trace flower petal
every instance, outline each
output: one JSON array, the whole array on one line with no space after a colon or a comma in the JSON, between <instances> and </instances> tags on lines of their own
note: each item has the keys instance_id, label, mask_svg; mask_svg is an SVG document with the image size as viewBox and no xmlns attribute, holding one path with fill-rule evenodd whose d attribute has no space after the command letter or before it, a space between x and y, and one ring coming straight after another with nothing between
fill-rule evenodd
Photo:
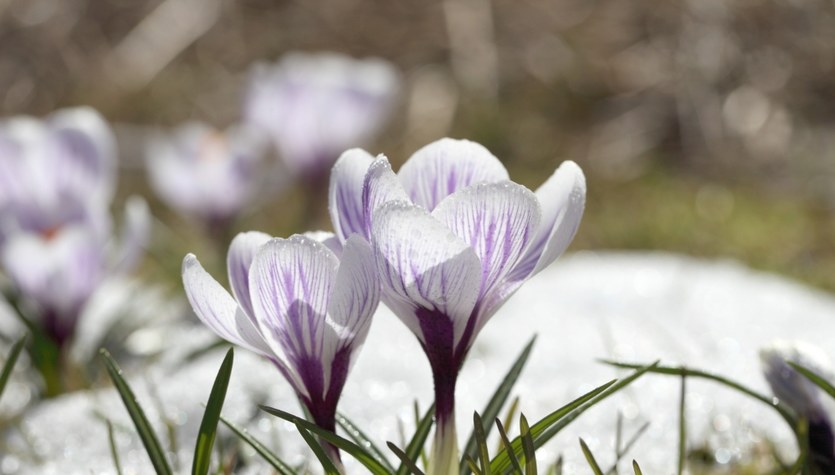
<instances>
[{"instance_id":1,"label":"flower petal","mask_svg":"<svg viewBox=\"0 0 835 475\"><path fill-rule=\"evenodd\" d=\"M114 271L121 272L130 272L136 265L140 259L150 237L151 218L147 203L140 196L129 197L125 206L125 214L119 251Z\"/></svg>"},{"instance_id":2,"label":"flower petal","mask_svg":"<svg viewBox=\"0 0 835 475\"><path fill-rule=\"evenodd\" d=\"M403 186L414 203L432 211L444 198L457 190L473 184L503 181L509 178L506 170L499 160L482 145L466 140L458 140L445 138L429 144L415 152L401 168L398 174Z\"/></svg>"},{"instance_id":3,"label":"flower petal","mask_svg":"<svg viewBox=\"0 0 835 475\"><path fill-rule=\"evenodd\" d=\"M257 329L228 292L213 278L207 273L193 254L188 254L183 261L182 272L183 283L187 297L195 313L201 321L222 338L228 341L270 358L275 358L272 352Z\"/></svg>"},{"instance_id":4,"label":"flower petal","mask_svg":"<svg viewBox=\"0 0 835 475\"><path fill-rule=\"evenodd\" d=\"M295 235L288 239L273 238L259 249L251 266L249 277L251 298L255 318L261 331L271 348L278 354L284 354L296 369L311 357L317 358L323 354L323 340L328 301L339 262L335 255L324 245L312 239L299 235Z\"/></svg>"},{"instance_id":5,"label":"flower petal","mask_svg":"<svg viewBox=\"0 0 835 475\"><path fill-rule=\"evenodd\" d=\"M411 202L397 176L392 170L388 159L380 154L369 167L364 179L362 190L362 199L365 217L366 229L365 238L371 241L371 228L376 210L386 203L392 201L400 201Z\"/></svg>"},{"instance_id":6,"label":"flower petal","mask_svg":"<svg viewBox=\"0 0 835 475\"><path fill-rule=\"evenodd\" d=\"M316 231L310 231L303 233L303 235L323 244L335 254L339 259L343 251L343 245L339 238L334 233L318 230Z\"/></svg>"},{"instance_id":7,"label":"flower petal","mask_svg":"<svg viewBox=\"0 0 835 475\"><path fill-rule=\"evenodd\" d=\"M369 243L359 236L350 236L344 248L328 308L329 323L335 330L341 346L353 347L362 344L370 327L371 317L376 310L380 299L380 283L376 271L373 251Z\"/></svg>"},{"instance_id":8,"label":"flower petal","mask_svg":"<svg viewBox=\"0 0 835 475\"><path fill-rule=\"evenodd\" d=\"M375 158L365 151L360 149L352 149L343 153L332 168L330 179L329 194L329 210L335 232L343 243L353 233L359 233L365 237L367 227L365 219L362 196L364 177Z\"/></svg>"},{"instance_id":9,"label":"flower petal","mask_svg":"<svg viewBox=\"0 0 835 475\"><path fill-rule=\"evenodd\" d=\"M536 192L542 211L542 220L534 238L522 259L512 273L512 280L521 281L539 272L558 258L567 248L577 231L585 206L586 184L582 170L573 161L565 161L555 172Z\"/></svg>"},{"instance_id":10,"label":"flower petal","mask_svg":"<svg viewBox=\"0 0 835 475\"><path fill-rule=\"evenodd\" d=\"M431 214L436 217L472 248L481 261L481 297L489 294L493 289L512 269L526 248L539 224L540 216L539 205L534 194L523 186L505 180L505 182L480 184L463 189L445 198Z\"/></svg>"},{"instance_id":11,"label":"flower petal","mask_svg":"<svg viewBox=\"0 0 835 475\"><path fill-rule=\"evenodd\" d=\"M250 291L249 274L250 268L259 248L270 240L271 236L262 232L252 231L240 233L231 241L227 255L227 267L229 282L234 296L246 314L254 321L254 312L252 306Z\"/></svg>"},{"instance_id":12,"label":"flower petal","mask_svg":"<svg viewBox=\"0 0 835 475\"><path fill-rule=\"evenodd\" d=\"M385 302L418 337L425 344L421 326L415 311L422 308L447 317L453 322L455 344L459 341L478 297L481 277L481 264L472 249L438 220L420 207L399 201L387 203L379 209L373 223L374 245L378 272L380 276Z\"/></svg>"}]
</instances>

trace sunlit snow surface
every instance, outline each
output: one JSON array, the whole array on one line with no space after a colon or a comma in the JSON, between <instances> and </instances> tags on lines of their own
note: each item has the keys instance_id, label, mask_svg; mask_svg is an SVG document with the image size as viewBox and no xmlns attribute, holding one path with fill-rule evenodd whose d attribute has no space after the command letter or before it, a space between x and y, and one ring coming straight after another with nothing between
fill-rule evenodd
<instances>
[{"instance_id":1,"label":"sunlit snow surface","mask_svg":"<svg viewBox=\"0 0 835 475\"><path fill-rule=\"evenodd\" d=\"M830 352L835 346L835 298L773 275L756 272L729 261L705 261L669 254L582 253L566 256L524 286L489 323L479 337L460 376L458 390L458 429L462 442L469 433L473 410L481 411L493 389L525 343L534 334L540 335L531 358L516 388L522 410L532 422L596 386L623 374L596 361L601 358L647 363L660 358L665 365L682 363L724 375L767 393L759 368L758 349L775 338L807 340ZM107 414L115 420L117 441L124 474L153 472L120 401L113 391L73 394L29 410L21 429L7 431L4 444L13 450L0 456L0 473L114 473L105 424L95 413ZM605 470L612 464L617 413L624 414L624 440L648 420L651 425L620 463L622 474L634 457L647 473L674 473L676 464L680 379L648 374L622 392L588 411L537 453L542 466L562 454L565 460L564 473L588 473L577 439L583 437ZM413 336L381 305L364 348L346 386L340 409L383 446L388 439L402 446L399 425L408 435L414 426L413 401L416 397L424 409L431 401L431 381L427 363ZM751 399L711 383L687 379L688 438L692 448L708 442L720 464L741 458L763 435L777 442L787 457L795 452L789 432L774 411ZM148 382L155 384L167 417L177 424L180 470L187 473L200 416L224 351L217 350L186 366L174 365L175 357L166 358L143 373L140 369L126 371L152 421L159 422L158 405L146 390ZM289 387L272 366L239 349L223 413L230 419L244 425L263 442L278 449L288 463L301 463L308 455L293 427L254 410L258 402L300 413ZM208 331L196 328L164 332L168 345L197 347L210 340ZM245 474L267 472L257 455L247 450ZM364 469L345 456L349 473L365 473ZM221 429L226 445L234 440L226 429ZM168 434L159 427L158 433L165 442Z\"/></svg>"}]
</instances>

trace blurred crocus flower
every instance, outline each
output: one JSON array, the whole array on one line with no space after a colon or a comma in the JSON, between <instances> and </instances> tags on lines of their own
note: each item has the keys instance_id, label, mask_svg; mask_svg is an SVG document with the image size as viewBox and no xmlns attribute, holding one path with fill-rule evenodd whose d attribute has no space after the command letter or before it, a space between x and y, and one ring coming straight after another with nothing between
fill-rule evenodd
<instances>
[{"instance_id":1,"label":"blurred crocus flower","mask_svg":"<svg viewBox=\"0 0 835 475\"><path fill-rule=\"evenodd\" d=\"M114 139L109 127L100 115L87 107L59 111L43 120L18 116L0 123L0 262L20 296L34 311L34 318L60 347L71 338L84 306L100 283L109 273L127 271L138 260L149 233L148 211L144 201L138 198L129 200L126 210L126 220L121 238L112 238L109 208L115 185L116 164Z\"/></svg>"},{"instance_id":2,"label":"blurred crocus flower","mask_svg":"<svg viewBox=\"0 0 835 475\"><path fill-rule=\"evenodd\" d=\"M395 100L399 82L397 71L387 62L377 59L357 60L346 56L330 53L310 55L296 53L287 55L275 65L259 64L254 67L245 104L245 116L248 122L269 132L290 172L297 175L312 177L324 174L343 150L362 145L373 137L382 126Z\"/></svg>"},{"instance_id":3,"label":"blurred crocus flower","mask_svg":"<svg viewBox=\"0 0 835 475\"><path fill-rule=\"evenodd\" d=\"M50 338L60 347L65 345L71 338L86 304L105 278L113 274L129 272L137 262L147 241L150 227L149 215L145 201L133 196L127 203L122 234L119 238L112 236L110 219L106 212L91 212L86 219L67 223L51 229L47 232L27 231L15 232L8 237L0 255L4 269L22 299L33 308L37 322Z\"/></svg>"},{"instance_id":4,"label":"blurred crocus flower","mask_svg":"<svg viewBox=\"0 0 835 475\"><path fill-rule=\"evenodd\" d=\"M821 388L801 374L788 363L790 362L809 370L832 383L835 383L831 362L825 353L815 346L800 342L778 341L761 350L760 357L765 378L777 398L793 410L799 416L805 418L808 422L809 449L814 463L825 473L835 473L835 439L831 416L824 404L825 395Z\"/></svg>"},{"instance_id":5,"label":"blurred crocus flower","mask_svg":"<svg viewBox=\"0 0 835 475\"><path fill-rule=\"evenodd\" d=\"M151 184L158 195L173 208L185 215L198 218L211 230L223 229L258 196L259 187L262 183L264 159L267 144L265 138L254 129L243 126L234 126L225 131L219 131L203 123L191 122L181 126L168 136L158 136L151 141L147 149L147 164Z\"/></svg>"},{"instance_id":6,"label":"blurred crocus flower","mask_svg":"<svg viewBox=\"0 0 835 475\"><path fill-rule=\"evenodd\" d=\"M27 117L16 117L0 122L0 243L11 234L20 231L50 234L63 225L85 220L110 204L116 181L115 142L109 127L97 112L87 107L60 110L43 120Z\"/></svg>"},{"instance_id":7,"label":"blurred crocus flower","mask_svg":"<svg viewBox=\"0 0 835 475\"><path fill-rule=\"evenodd\" d=\"M554 261L572 241L583 213L585 200L585 178L577 164L565 161L535 193L511 181L502 163L481 145L463 140L442 139L417 151L395 175L385 157L374 158L362 150L346 151L332 169L329 208L337 235L344 241L356 232L372 242L383 291L383 301L417 336L431 364L435 387L437 429L430 473L457 473L457 450L454 420L454 395L457 375L478 332L522 283Z\"/></svg>"},{"instance_id":8,"label":"blurred crocus flower","mask_svg":"<svg viewBox=\"0 0 835 475\"><path fill-rule=\"evenodd\" d=\"M348 239L339 257L324 244L307 235L295 235L287 239L273 238L258 231L238 234L230 245L227 261L232 296L205 271L193 254L186 256L183 263L183 283L188 298L197 316L221 338L267 357L289 382L317 425L331 431L335 430L336 407L352 363L369 330L371 318L379 303L380 290L370 245L358 235ZM333 459L338 460L338 453L331 447ZM317 233L314 237L327 238L325 233Z\"/></svg>"}]
</instances>

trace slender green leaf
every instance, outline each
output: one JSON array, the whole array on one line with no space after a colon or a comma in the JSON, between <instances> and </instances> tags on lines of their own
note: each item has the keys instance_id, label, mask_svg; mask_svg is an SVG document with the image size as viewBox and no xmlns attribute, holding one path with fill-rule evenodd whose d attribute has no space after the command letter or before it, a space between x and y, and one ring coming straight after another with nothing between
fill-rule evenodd
<instances>
[{"instance_id":1,"label":"slender green leaf","mask_svg":"<svg viewBox=\"0 0 835 475\"><path fill-rule=\"evenodd\" d=\"M495 421L501 440L502 444L504 447L505 453L507 453L510 463L514 469L514 473L520 474L523 473L521 465L514 451L511 449L512 445L509 439L502 423L500 419L496 418Z\"/></svg>"},{"instance_id":2,"label":"slender green leaf","mask_svg":"<svg viewBox=\"0 0 835 475\"><path fill-rule=\"evenodd\" d=\"M481 413L483 423L482 430L486 436L490 434L492 427L491 421L497 417L499 412L506 402L514 385L517 381L530 355L532 349L537 337L534 335L521 352L510 369L494 392L487 405ZM477 457L478 449L475 437L475 432L473 432L466 443L463 453L469 455L475 459ZM469 469L463 461L460 467L462 475L467 475Z\"/></svg>"},{"instance_id":3,"label":"slender green leaf","mask_svg":"<svg viewBox=\"0 0 835 475\"><path fill-rule=\"evenodd\" d=\"M391 442L387 442L387 445L392 452L400 459L402 464L406 467L405 475L425 475L425 473L419 469L411 457L401 449Z\"/></svg>"},{"instance_id":4,"label":"slender green leaf","mask_svg":"<svg viewBox=\"0 0 835 475\"><path fill-rule=\"evenodd\" d=\"M216 377L206 406L196 442L192 470L192 475L204 475L208 473L211 462L211 457L219 419L225 398L232 371L234 355L234 351L231 347L227 352Z\"/></svg>"},{"instance_id":5,"label":"slender green leaf","mask_svg":"<svg viewBox=\"0 0 835 475\"><path fill-rule=\"evenodd\" d=\"M478 472L483 475L491 475L490 464L489 466L490 459L487 444L486 435L483 429L483 424L482 420L477 412L473 412L474 435L477 443L478 453L478 458L481 468ZM473 459L472 457L465 453L465 458Z\"/></svg>"},{"instance_id":6,"label":"slender green leaf","mask_svg":"<svg viewBox=\"0 0 835 475\"><path fill-rule=\"evenodd\" d=\"M267 406L260 405L259 408L268 413L293 423L302 428L316 435L352 456L367 468L373 474L386 475L390 475L390 471L370 454L361 447L349 440L337 435L330 431L321 428L315 424L304 419L281 410Z\"/></svg>"},{"instance_id":7,"label":"slender green leaf","mask_svg":"<svg viewBox=\"0 0 835 475\"><path fill-rule=\"evenodd\" d=\"M105 419L105 421L108 433L108 439L111 455L116 471L117 475L122 475L121 465L115 441L113 425L110 420Z\"/></svg>"},{"instance_id":8,"label":"slender green leaf","mask_svg":"<svg viewBox=\"0 0 835 475\"><path fill-rule=\"evenodd\" d=\"M160 443L136 398L133 392L121 375L121 371L106 349L101 349L100 354L104 360L107 371L117 390L131 418L155 469L158 474L169 475L172 471Z\"/></svg>"},{"instance_id":9,"label":"slender green leaf","mask_svg":"<svg viewBox=\"0 0 835 475\"><path fill-rule=\"evenodd\" d=\"M405 450L405 454L412 463L415 464L423 449L424 445L432 426L433 422L434 403L428 409L417 425L415 432ZM396 473L398 475L407 475L409 469L405 463L401 463Z\"/></svg>"},{"instance_id":10,"label":"slender green leaf","mask_svg":"<svg viewBox=\"0 0 835 475\"><path fill-rule=\"evenodd\" d=\"M540 447L588 409L625 387L657 365L657 362L638 369L624 379L611 381L595 389L545 417L530 428L536 449ZM494 471L500 472L507 469L509 463L507 451L502 451L492 460L492 467ZM512 450L517 453L521 453L521 440L517 437L512 443Z\"/></svg>"},{"instance_id":11,"label":"slender green leaf","mask_svg":"<svg viewBox=\"0 0 835 475\"><path fill-rule=\"evenodd\" d=\"M220 420L236 434L240 438L248 444L268 463L281 475L296 475L295 469L293 469L263 444L245 430L220 415Z\"/></svg>"},{"instance_id":12,"label":"slender green leaf","mask_svg":"<svg viewBox=\"0 0 835 475\"><path fill-rule=\"evenodd\" d=\"M835 387L826 379L807 368L790 361L789 360L788 364L828 394L830 397L835 398Z\"/></svg>"},{"instance_id":13,"label":"slender green leaf","mask_svg":"<svg viewBox=\"0 0 835 475\"><path fill-rule=\"evenodd\" d=\"M684 367L677 367L655 366L648 371L651 373L675 376L682 376L695 377L710 380L733 389L757 400L776 410L791 427L795 427L796 419L793 413L783 404L779 402L775 403L774 398L757 392L741 384L727 378L714 374L699 370L692 369ZM631 364L607 360L601 360L601 362L615 367L627 369L637 369L645 366L638 364Z\"/></svg>"},{"instance_id":14,"label":"slender green leaf","mask_svg":"<svg viewBox=\"0 0 835 475\"><path fill-rule=\"evenodd\" d=\"M323 469L327 475L339 475L340 472L325 450L316 438L297 421L295 424L298 430L319 461Z\"/></svg>"},{"instance_id":15,"label":"slender green leaf","mask_svg":"<svg viewBox=\"0 0 835 475\"><path fill-rule=\"evenodd\" d=\"M643 475L643 473L637 461L633 460L632 463L632 464L634 475Z\"/></svg>"},{"instance_id":16,"label":"slender green leaf","mask_svg":"<svg viewBox=\"0 0 835 475\"><path fill-rule=\"evenodd\" d=\"M355 443L362 447L366 447L371 455L379 462L386 467L389 472L394 472L395 470L383 453L370 439L362 430L342 414L337 414L336 419L337 423Z\"/></svg>"},{"instance_id":17,"label":"slender green leaf","mask_svg":"<svg viewBox=\"0 0 835 475\"><path fill-rule=\"evenodd\" d=\"M537 475L537 467L534 443L531 434L531 430L526 418L523 414L520 414L520 436L522 444L523 453L525 458L525 475Z\"/></svg>"},{"instance_id":18,"label":"slender green leaf","mask_svg":"<svg viewBox=\"0 0 835 475\"><path fill-rule=\"evenodd\" d=\"M26 335L17 340L16 342L12 347L0 373L0 395L1 397L12 372L14 366L22 350L26 340Z\"/></svg>"},{"instance_id":19,"label":"slender green leaf","mask_svg":"<svg viewBox=\"0 0 835 475\"><path fill-rule=\"evenodd\" d=\"M581 448L586 459L594 475L604 475L599 465L596 461L592 453L582 438L579 439Z\"/></svg>"},{"instance_id":20,"label":"slender green leaf","mask_svg":"<svg viewBox=\"0 0 835 475\"><path fill-rule=\"evenodd\" d=\"M483 475L481 471L473 458L468 455L464 455L463 460L462 460L469 468L472 473L476 475Z\"/></svg>"},{"instance_id":21,"label":"slender green leaf","mask_svg":"<svg viewBox=\"0 0 835 475\"><path fill-rule=\"evenodd\" d=\"M683 475L686 458L686 403L686 376L682 374L681 379L680 393L679 410L678 459L677 471L678 475Z\"/></svg>"}]
</instances>

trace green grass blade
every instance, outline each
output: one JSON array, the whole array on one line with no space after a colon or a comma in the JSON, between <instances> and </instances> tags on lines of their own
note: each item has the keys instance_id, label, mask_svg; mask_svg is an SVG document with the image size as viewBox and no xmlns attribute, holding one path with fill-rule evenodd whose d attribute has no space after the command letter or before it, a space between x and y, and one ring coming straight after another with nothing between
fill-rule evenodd
<instances>
[{"instance_id":1,"label":"green grass blade","mask_svg":"<svg viewBox=\"0 0 835 475\"><path fill-rule=\"evenodd\" d=\"M281 410L267 406L260 405L259 408L264 411L275 416L293 423L309 432L314 434L335 446L353 457L367 468L372 474L379 475L390 475L390 471L363 448L353 442L320 427L304 419Z\"/></svg>"},{"instance_id":2,"label":"green grass blade","mask_svg":"<svg viewBox=\"0 0 835 475\"><path fill-rule=\"evenodd\" d=\"M334 463L327 454L325 450L316 438L300 424L297 421L295 424L297 429L305 441L314 453L322 466L323 469L327 475L340 475L340 472Z\"/></svg>"},{"instance_id":3,"label":"green grass blade","mask_svg":"<svg viewBox=\"0 0 835 475\"><path fill-rule=\"evenodd\" d=\"M284 462L268 448L242 428L233 423L220 415L220 420L241 439L248 444L269 464L281 475L297 475L294 469Z\"/></svg>"},{"instance_id":4,"label":"green grass blade","mask_svg":"<svg viewBox=\"0 0 835 475\"><path fill-rule=\"evenodd\" d=\"M603 475L602 470L599 465L596 461L592 453L585 442L581 437L579 440L582 451L587 462L595 475Z\"/></svg>"},{"instance_id":5,"label":"green grass blade","mask_svg":"<svg viewBox=\"0 0 835 475\"><path fill-rule=\"evenodd\" d=\"M420 455L431 429L433 423L434 403L428 409L423 417L417 425L415 432L405 450L405 454L414 465ZM403 463L401 457L401 464L396 472L397 475L407 475L410 469ZM391 448L391 443L388 447Z\"/></svg>"},{"instance_id":6,"label":"green grass blade","mask_svg":"<svg viewBox=\"0 0 835 475\"><path fill-rule=\"evenodd\" d=\"M537 475L537 467L534 443L529 425L526 418L523 414L520 414L520 436L522 444L523 453L525 458L525 475Z\"/></svg>"},{"instance_id":7,"label":"green grass blade","mask_svg":"<svg viewBox=\"0 0 835 475\"><path fill-rule=\"evenodd\" d=\"M481 471L473 458L466 454L461 461L466 464L474 475L483 475Z\"/></svg>"},{"instance_id":8,"label":"green grass blade","mask_svg":"<svg viewBox=\"0 0 835 475\"><path fill-rule=\"evenodd\" d=\"M641 367L625 378L611 381L595 389L545 417L530 428L536 449L540 447L588 409L627 386L644 374L657 366L657 362L646 366ZM493 470L499 472L506 470L509 463L506 451L502 451L493 459L492 466ZM512 450L517 453L521 453L521 440L517 437L512 443Z\"/></svg>"},{"instance_id":9,"label":"green grass blade","mask_svg":"<svg viewBox=\"0 0 835 475\"><path fill-rule=\"evenodd\" d=\"M17 340L12 347L0 373L0 398L3 393L12 372L14 366L22 350L26 340L26 335Z\"/></svg>"},{"instance_id":10,"label":"green grass blade","mask_svg":"<svg viewBox=\"0 0 835 475\"><path fill-rule=\"evenodd\" d=\"M337 414L336 419L337 423L355 443L362 447L366 447L371 455L375 457L376 460L386 467L389 472L394 472L395 470L383 453L370 439L362 430L342 414Z\"/></svg>"},{"instance_id":11,"label":"green grass blade","mask_svg":"<svg viewBox=\"0 0 835 475\"><path fill-rule=\"evenodd\" d=\"M409 455L401 449L391 442L387 442L387 445L392 452L401 460L402 465L406 467L405 475L425 475L423 471L420 470Z\"/></svg>"},{"instance_id":12,"label":"green grass blade","mask_svg":"<svg viewBox=\"0 0 835 475\"><path fill-rule=\"evenodd\" d=\"M490 459L487 444L486 435L483 429L483 422L478 413L474 411L473 416L474 434L477 444L478 459L481 469L477 472L482 475L491 475L490 464L489 465ZM463 458L472 460L472 457L467 454Z\"/></svg>"},{"instance_id":13,"label":"green grass blade","mask_svg":"<svg viewBox=\"0 0 835 475\"><path fill-rule=\"evenodd\" d=\"M632 464L634 475L643 475L643 473L637 461L633 460L632 463Z\"/></svg>"},{"instance_id":14,"label":"green grass blade","mask_svg":"<svg viewBox=\"0 0 835 475\"><path fill-rule=\"evenodd\" d=\"M143 444L149 456L157 474L170 475L172 471L160 443L136 398L133 392L121 375L121 371L107 350L103 349L99 351L104 360L107 371L117 390L131 418Z\"/></svg>"},{"instance_id":15,"label":"green grass blade","mask_svg":"<svg viewBox=\"0 0 835 475\"><path fill-rule=\"evenodd\" d=\"M113 426L110 420L105 419L105 421L108 433L108 439L111 455L117 475L122 475L121 465L115 441L114 435L114 431Z\"/></svg>"},{"instance_id":16,"label":"green grass blade","mask_svg":"<svg viewBox=\"0 0 835 475\"><path fill-rule=\"evenodd\" d=\"M679 412L678 456L677 475L684 475L684 470L686 458L686 430L687 426L686 421L686 376L682 375L681 378Z\"/></svg>"},{"instance_id":17,"label":"green grass blade","mask_svg":"<svg viewBox=\"0 0 835 475\"><path fill-rule=\"evenodd\" d=\"M501 439L502 445L503 445L510 462L514 469L514 473L520 474L523 473L521 465L514 451L509 449L513 446L512 445L509 439L502 423L500 419L496 418L495 421Z\"/></svg>"},{"instance_id":18,"label":"green grass blade","mask_svg":"<svg viewBox=\"0 0 835 475\"><path fill-rule=\"evenodd\" d=\"M807 368L790 361L787 363L797 371L816 385L829 395L830 397L835 398L835 387L831 383L821 376L812 371Z\"/></svg>"},{"instance_id":19,"label":"green grass blade","mask_svg":"<svg viewBox=\"0 0 835 475\"><path fill-rule=\"evenodd\" d=\"M499 412L506 402L514 385L517 381L529 357L534 344L536 340L536 335L534 335L521 352L510 369L494 392L488 403L481 413L483 423L482 430L485 434L485 436L489 435L492 427L491 421L497 417ZM463 453L470 456L475 459L478 453L478 449L474 431L470 436L464 447ZM469 469L463 461L459 468L462 475L468 475Z\"/></svg>"},{"instance_id":20,"label":"green grass blade","mask_svg":"<svg viewBox=\"0 0 835 475\"><path fill-rule=\"evenodd\" d=\"M225 398L232 371L234 355L234 351L231 347L227 352L216 377L206 406L196 442L192 468L192 475L206 475L210 469L212 450L217 430L218 422Z\"/></svg>"}]
</instances>

